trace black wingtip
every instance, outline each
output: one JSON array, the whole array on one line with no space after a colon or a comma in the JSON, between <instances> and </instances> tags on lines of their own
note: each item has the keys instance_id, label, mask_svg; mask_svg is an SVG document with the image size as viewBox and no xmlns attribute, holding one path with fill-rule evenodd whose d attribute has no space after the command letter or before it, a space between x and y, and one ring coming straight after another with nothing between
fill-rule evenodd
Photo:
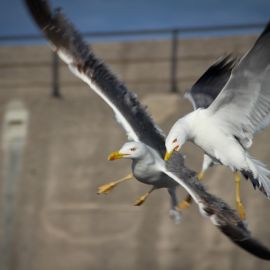
<instances>
[{"instance_id":1,"label":"black wingtip","mask_svg":"<svg viewBox=\"0 0 270 270\"><path fill-rule=\"evenodd\" d=\"M209 67L203 74L195 83L190 90L185 93L185 97L189 99L195 109L200 108L207 108L213 101L216 98L227 82L231 74L232 70L236 66L237 59L230 54L229 54L220 58Z\"/></svg>"},{"instance_id":2,"label":"black wingtip","mask_svg":"<svg viewBox=\"0 0 270 270\"><path fill-rule=\"evenodd\" d=\"M25 3L31 15L35 21L41 29L45 27L52 18L51 15L51 9L49 4L48 1L44 0L38 0L40 1L32 0L24 0Z\"/></svg>"},{"instance_id":3,"label":"black wingtip","mask_svg":"<svg viewBox=\"0 0 270 270\"><path fill-rule=\"evenodd\" d=\"M29 11L36 24L38 25L40 29L47 38L54 46L53 48L60 49L64 49L72 51L77 56L85 56L84 53L88 54L89 49L87 44L83 40L83 39L72 24L63 14L61 8L51 8L49 1L45 0L24 0Z\"/></svg>"},{"instance_id":4,"label":"black wingtip","mask_svg":"<svg viewBox=\"0 0 270 270\"><path fill-rule=\"evenodd\" d=\"M270 52L269 48L270 42L270 21L269 21L251 49L249 51L240 61L238 66L235 70L235 72L242 72L243 70L248 71L255 74L262 74L266 70L269 65L270 57Z\"/></svg>"},{"instance_id":5,"label":"black wingtip","mask_svg":"<svg viewBox=\"0 0 270 270\"><path fill-rule=\"evenodd\" d=\"M266 260L270 260L270 250L256 239L251 238L246 240L241 241L233 240L232 241L243 249L250 253L251 254L261 259Z\"/></svg>"},{"instance_id":6,"label":"black wingtip","mask_svg":"<svg viewBox=\"0 0 270 270\"><path fill-rule=\"evenodd\" d=\"M233 67L234 67L237 59L231 54L228 54L224 56L219 58L212 66L212 68L218 70L218 71L223 70L231 71Z\"/></svg>"},{"instance_id":7,"label":"black wingtip","mask_svg":"<svg viewBox=\"0 0 270 270\"><path fill-rule=\"evenodd\" d=\"M242 175L244 176L246 180L250 180L252 184L254 189L258 188L266 197L267 195L267 193L263 186L264 185L261 185L258 179L254 177L252 172L250 171L245 170L241 170Z\"/></svg>"},{"instance_id":8,"label":"black wingtip","mask_svg":"<svg viewBox=\"0 0 270 270\"><path fill-rule=\"evenodd\" d=\"M269 20L265 27L263 31L257 40L257 42L261 39L266 35L269 33L270 33L270 20Z\"/></svg>"},{"instance_id":9,"label":"black wingtip","mask_svg":"<svg viewBox=\"0 0 270 270\"><path fill-rule=\"evenodd\" d=\"M210 79L214 77L222 76L222 75L226 74L230 75L231 72L233 68L236 64L237 60L236 58L231 55L233 54L228 54L220 58L209 67L206 71L199 79L196 83L196 84Z\"/></svg>"},{"instance_id":10,"label":"black wingtip","mask_svg":"<svg viewBox=\"0 0 270 270\"><path fill-rule=\"evenodd\" d=\"M217 226L223 233L225 235L234 243L240 247L244 250L256 257L265 260L270 260L270 249L263 244L259 241L253 238L251 234L247 229L245 224L242 221L238 220L240 221L236 224L227 222L222 225L218 226Z\"/></svg>"}]
</instances>

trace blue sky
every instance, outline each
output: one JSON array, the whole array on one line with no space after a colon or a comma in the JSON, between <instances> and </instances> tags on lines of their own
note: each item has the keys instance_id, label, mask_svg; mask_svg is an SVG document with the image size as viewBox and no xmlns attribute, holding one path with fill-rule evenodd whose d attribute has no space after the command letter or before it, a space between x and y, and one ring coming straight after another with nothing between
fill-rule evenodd
<instances>
[{"instance_id":1,"label":"blue sky","mask_svg":"<svg viewBox=\"0 0 270 270\"><path fill-rule=\"evenodd\" d=\"M184 0L116 0L51 0L52 6L61 6L67 15L81 31L100 31L123 30L150 29L174 27L179 27L202 26L232 24L253 23L267 22L270 18L270 0ZM0 35L35 34L40 33L29 17L22 0L0 0L1 5L0 14Z\"/></svg>"}]
</instances>

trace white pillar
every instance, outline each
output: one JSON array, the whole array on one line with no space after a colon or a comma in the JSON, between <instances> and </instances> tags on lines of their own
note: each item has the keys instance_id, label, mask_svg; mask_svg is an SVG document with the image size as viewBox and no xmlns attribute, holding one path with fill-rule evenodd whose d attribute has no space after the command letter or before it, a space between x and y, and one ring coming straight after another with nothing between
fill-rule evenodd
<instances>
[{"instance_id":1,"label":"white pillar","mask_svg":"<svg viewBox=\"0 0 270 270\"><path fill-rule=\"evenodd\" d=\"M0 270L6 270L10 269L10 263L12 259L11 251L12 247L14 231L14 225L16 209L16 200L18 189L17 189L20 178L22 164L23 150L26 142L29 114L26 108L22 102L18 100L10 102L7 106L4 116L3 123L2 143L3 163L2 173L3 181L2 180L3 186L1 187L3 196L1 199L2 208L1 219L1 227L2 235L0 243Z\"/></svg>"}]
</instances>

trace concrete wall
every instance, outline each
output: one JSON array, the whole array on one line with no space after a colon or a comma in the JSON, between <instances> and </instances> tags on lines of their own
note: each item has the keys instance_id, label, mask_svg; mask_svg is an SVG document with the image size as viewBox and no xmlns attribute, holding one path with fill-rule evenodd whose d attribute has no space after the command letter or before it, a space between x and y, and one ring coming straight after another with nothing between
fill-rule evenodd
<instances>
[{"instance_id":1,"label":"concrete wall","mask_svg":"<svg viewBox=\"0 0 270 270\"><path fill-rule=\"evenodd\" d=\"M106 196L96 195L97 187L106 182L126 175L130 170L130 162L126 160L111 162L106 160L107 154L118 149L126 141L126 137L113 118L111 110L86 86L72 75L63 64L61 68L61 81L62 99L54 99L50 96L51 78L51 52L46 46L18 47L0 47L0 109L2 148L0 154L2 176L0 185L1 203L0 244L2 257L0 269L17 270L42 270L55 269L59 270L96 269L108 270L149 269L269 269L269 263L256 259L235 246L214 228L207 219L202 218L194 205L184 213L183 223L176 225L168 217L169 197L165 190L156 191L142 207L132 207L133 200L150 188L134 180L123 184ZM141 42L100 44L94 46L96 53L125 81L129 88L135 90L144 104L148 105L149 110L160 125L166 132L178 117L191 110L190 104L182 99L182 95L169 93L169 75L170 43L166 41L145 41ZM245 52L252 44L254 37L238 37L180 40L178 82L182 92L216 59L223 54L233 52L238 55ZM250 183L243 181L242 193L250 228L256 237L270 246L269 211L269 201L258 191L254 192ZM222 167L209 170L205 182L209 191L225 199L230 205L234 206L234 183L230 170ZM270 166L269 129L257 136L251 152ZM189 144L183 149L188 155L188 164L194 169L199 170L203 154L195 147ZM16 111L12 116L21 118L7 125L7 109ZM19 100L24 105L10 104L13 100ZM179 198L183 198L185 193L179 188ZM22 112L25 108L29 113Z\"/></svg>"}]
</instances>

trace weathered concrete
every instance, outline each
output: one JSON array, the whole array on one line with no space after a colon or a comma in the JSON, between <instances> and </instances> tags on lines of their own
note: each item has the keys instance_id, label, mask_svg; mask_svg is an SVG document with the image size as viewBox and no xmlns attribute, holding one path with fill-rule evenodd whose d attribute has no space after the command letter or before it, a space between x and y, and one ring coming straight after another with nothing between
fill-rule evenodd
<instances>
[{"instance_id":1,"label":"weathered concrete","mask_svg":"<svg viewBox=\"0 0 270 270\"><path fill-rule=\"evenodd\" d=\"M6 106L14 99L22 101L29 112L29 121L27 141L24 151L21 177L17 183L11 242L8 264L10 270L40 270L55 269L59 270L96 269L108 270L143 269L269 269L269 263L256 259L233 245L206 220L201 217L195 206L185 212L183 222L176 226L168 217L169 202L167 192L163 190L154 192L146 203L140 207L132 207L133 200L150 187L134 181L122 184L105 197L96 195L97 187L106 182L126 175L130 170L129 161L120 161L110 162L106 160L108 153L119 148L126 140L126 136L113 119L111 111L88 87L78 80L63 66L61 72L63 99L54 99L49 96L50 86L50 71L47 66L50 62L51 53L47 47L38 46L34 47L0 47L0 119L3 121ZM190 104L180 96L168 93L169 81L168 65L170 43L164 41L154 42L144 42L103 44L94 46L97 54L112 64L112 68L132 89L136 89L140 98L166 132L178 117L191 110ZM253 41L253 36L228 38L181 41L179 52L179 80L182 91L218 56L230 52L243 53ZM250 228L257 237L270 246L269 211L270 202L258 191L254 192L250 183L244 181L242 194L247 210ZM230 171L225 168L216 168L209 171L205 183L210 191L220 196L232 205L234 204L234 184ZM258 158L270 165L269 129L257 136L252 152ZM188 155L188 164L198 171L203 155L197 148L189 144L183 149ZM1 167L4 172L4 150L0 150ZM6 189L3 177L0 188L1 198ZM6 205L2 198L0 209L2 218ZM1 222L0 240L6 231ZM183 197L184 192L179 189L179 196ZM0 135L4 133L0 125Z\"/></svg>"}]
</instances>

